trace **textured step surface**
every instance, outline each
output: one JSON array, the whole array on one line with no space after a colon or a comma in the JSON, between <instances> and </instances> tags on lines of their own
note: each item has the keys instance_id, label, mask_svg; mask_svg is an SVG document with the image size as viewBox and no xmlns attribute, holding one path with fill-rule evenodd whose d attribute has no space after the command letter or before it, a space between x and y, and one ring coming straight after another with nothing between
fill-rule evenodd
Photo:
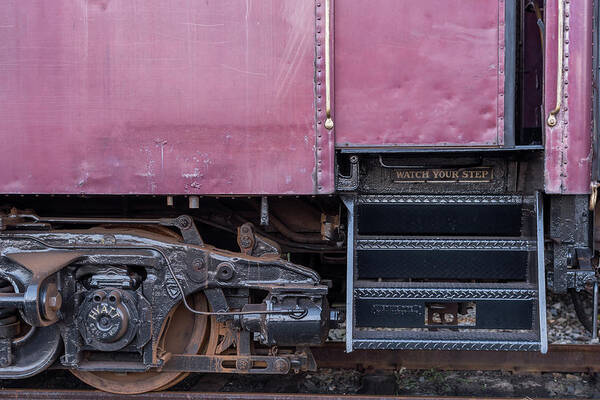
<instances>
[{"instance_id":1,"label":"textured step surface","mask_svg":"<svg viewBox=\"0 0 600 400\"><path fill-rule=\"evenodd\" d=\"M541 197L507 196L434 196L406 195L367 195L345 200L350 212L350 226L355 227L350 235L348 282L350 290L346 305L351 311L347 335L350 339L346 349L419 349L468 350L546 350L545 321L541 311L545 290L538 290L539 282L543 282L543 248L543 231L536 225L542 218Z\"/></svg>"}]
</instances>

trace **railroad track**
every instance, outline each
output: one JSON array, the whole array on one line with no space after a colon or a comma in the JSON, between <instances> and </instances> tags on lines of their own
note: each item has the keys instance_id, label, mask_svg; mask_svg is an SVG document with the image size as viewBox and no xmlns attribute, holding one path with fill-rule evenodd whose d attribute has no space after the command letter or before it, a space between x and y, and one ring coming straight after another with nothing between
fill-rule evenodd
<instances>
[{"instance_id":1,"label":"railroad track","mask_svg":"<svg viewBox=\"0 0 600 400\"><path fill-rule=\"evenodd\" d=\"M546 355L534 352L516 352L424 351L357 351L345 354L343 343L329 343L312 349L317 362L321 368L379 370L396 370L402 368L412 369L465 370L501 370L517 372L600 372L600 345L551 345ZM76 399L86 400L123 399L155 400L228 399L248 400L261 399L296 400L309 399L321 399L334 400L343 398L362 399L385 398L385 396L355 396L333 395L267 393L254 393L170 392L150 393L133 396L122 396L90 390L58 390L54 387L45 389L14 389L0 390L0 399L46 400L63 399L67 400ZM469 400L469 397L394 397L402 400L419 399L462 399Z\"/></svg>"},{"instance_id":2,"label":"railroad track","mask_svg":"<svg viewBox=\"0 0 600 400\"><path fill-rule=\"evenodd\" d=\"M386 399L411 400L487 400L481 397L468 397L412 396L408 397L384 396L340 395L296 394L264 393L213 393L191 392L169 392L151 393L139 395L116 395L108 393L95 391L70 391L66 390L42 391L11 390L0 392L0 396L4 399L33 400L98 400L121 399L150 400L191 400L195 399L212 400L310 400L314 399L323 400L344 400L348 399L357 400ZM510 400L495 397L488 400ZM527 400L544 400L526 397Z\"/></svg>"},{"instance_id":3,"label":"railroad track","mask_svg":"<svg viewBox=\"0 0 600 400\"><path fill-rule=\"evenodd\" d=\"M330 343L323 346L312 348L313 353L320 368L357 368L385 370L396 370L401 368L412 369L467 370L502 370L516 372L600 372L600 345L550 345L548 353L528 352L480 351L402 351L380 350L359 350L346 354L342 343Z\"/></svg>"}]
</instances>

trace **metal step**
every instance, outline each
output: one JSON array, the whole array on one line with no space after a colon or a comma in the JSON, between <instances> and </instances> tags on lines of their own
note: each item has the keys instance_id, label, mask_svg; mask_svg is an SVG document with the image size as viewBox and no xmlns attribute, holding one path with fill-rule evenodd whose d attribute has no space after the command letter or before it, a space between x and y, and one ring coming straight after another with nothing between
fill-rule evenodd
<instances>
[{"instance_id":1,"label":"metal step","mask_svg":"<svg viewBox=\"0 0 600 400\"><path fill-rule=\"evenodd\" d=\"M356 339L352 341L353 349L378 350L451 350L474 351L541 351L542 347L537 337L533 337L530 341L511 340L507 341L497 340L499 341L483 340L479 341L475 340L451 340L443 339L437 340L417 339L413 340L405 339L400 340L370 339Z\"/></svg>"},{"instance_id":2,"label":"metal step","mask_svg":"<svg viewBox=\"0 0 600 400\"><path fill-rule=\"evenodd\" d=\"M536 197L514 196L465 196L369 195L343 198L349 213L347 294L347 352L356 349L408 349L537 350L545 352L547 347L545 313L542 198L539 193Z\"/></svg>"},{"instance_id":3,"label":"metal step","mask_svg":"<svg viewBox=\"0 0 600 400\"><path fill-rule=\"evenodd\" d=\"M356 271L357 279L430 279L494 280L527 281L530 264L535 260L536 242L532 240L514 239L462 238L438 238L416 237L405 238L391 237L376 238L358 237L355 242L357 265Z\"/></svg>"},{"instance_id":4,"label":"metal step","mask_svg":"<svg viewBox=\"0 0 600 400\"><path fill-rule=\"evenodd\" d=\"M356 198L356 230L358 235L400 235L405 236L436 235L465 236L520 236L523 232L523 220L534 213L530 197L518 196L433 196L411 195L400 196L388 195L367 195Z\"/></svg>"}]
</instances>

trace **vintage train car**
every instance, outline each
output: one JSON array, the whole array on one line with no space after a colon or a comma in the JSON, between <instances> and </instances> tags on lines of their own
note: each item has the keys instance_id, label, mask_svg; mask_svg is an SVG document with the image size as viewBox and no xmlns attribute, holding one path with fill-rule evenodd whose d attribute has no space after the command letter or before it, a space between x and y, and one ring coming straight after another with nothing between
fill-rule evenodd
<instances>
[{"instance_id":1,"label":"vintage train car","mask_svg":"<svg viewBox=\"0 0 600 400\"><path fill-rule=\"evenodd\" d=\"M70 369L80 380L100 389L124 394L166 389L191 372L217 372L279 374L316 368L309 348L326 340L329 327L345 326L346 349L431 349L547 351L545 292L590 292L597 306L596 258L594 235L598 170L596 154L597 95L594 82L596 4L591 0L209 0L183 3L171 0L5 0L0 11L0 194L0 379L31 377L49 367ZM596 337L597 307L592 315L579 315Z\"/></svg>"}]
</instances>

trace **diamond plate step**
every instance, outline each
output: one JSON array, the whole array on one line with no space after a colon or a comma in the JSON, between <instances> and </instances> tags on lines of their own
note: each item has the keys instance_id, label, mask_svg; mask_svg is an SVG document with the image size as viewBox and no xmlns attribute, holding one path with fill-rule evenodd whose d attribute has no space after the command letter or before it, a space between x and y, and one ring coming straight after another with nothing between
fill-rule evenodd
<instances>
[{"instance_id":1,"label":"diamond plate step","mask_svg":"<svg viewBox=\"0 0 600 400\"><path fill-rule=\"evenodd\" d=\"M451 287L447 288L441 287L408 287L400 288L396 287L392 288L374 287L354 287L354 294L355 298L361 298L365 299L369 298L408 299L435 300L444 300L449 301L460 300L464 301L485 300L536 300L538 296L538 290L529 287L517 288L459 288Z\"/></svg>"},{"instance_id":2,"label":"diamond plate step","mask_svg":"<svg viewBox=\"0 0 600 400\"><path fill-rule=\"evenodd\" d=\"M368 195L343 198L349 212L348 237L347 351L354 349L456 349L481 350L547 350L543 253L542 199L539 193L536 197L515 195L501 196L472 196ZM470 320L454 318L454 326L431 318L441 308L453 314L459 306L461 310L476 309Z\"/></svg>"}]
</instances>

